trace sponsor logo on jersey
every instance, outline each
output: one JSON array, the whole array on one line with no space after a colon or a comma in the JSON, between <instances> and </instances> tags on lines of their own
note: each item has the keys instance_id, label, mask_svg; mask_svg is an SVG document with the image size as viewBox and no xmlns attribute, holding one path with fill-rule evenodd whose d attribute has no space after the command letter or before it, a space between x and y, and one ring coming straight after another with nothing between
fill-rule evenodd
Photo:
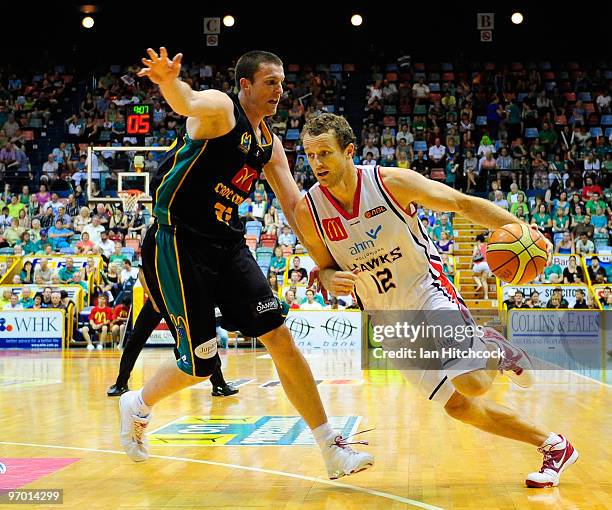
<instances>
[{"instance_id":1,"label":"sponsor logo on jersey","mask_svg":"<svg viewBox=\"0 0 612 510\"><path fill-rule=\"evenodd\" d=\"M375 247L375 245L374 241L370 240L366 240L364 241L355 243L352 247L351 245L350 252L352 256L356 255L364 251L371 249Z\"/></svg>"},{"instance_id":2,"label":"sponsor logo on jersey","mask_svg":"<svg viewBox=\"0 0 612 510\"><path fill-rule=\"evenodd\" d=\"M401 252L400 247L396 247L388 253L382 254L360 263L355 263L348 269L351 271L358 269L362 271L374 271L386 265L394 262L403 256Z\"/></svg>"},{"instance_id":3,"label":"sponsor logo on jersey","mask_svg":"<svg viewBox=\"0 0 612 510\"><path fill-rule=\"evenodd\" d=\"M340 241L348 238L348 235L344 226L339 216L334 218L324 219L322 221L323 228L327 236L330 241Z\"/></svg>"},{"instance_id":4,"label":"sponsor logo on jersey","mask_svg":"<svg viewBox=\"0 0 612 510\"><path fill-rule=\"evenodd\" d=\"M215 192L222 197L227 199L234 204L239 205L246 199L241 196L237 194L230 188L223 183L219 182L215 188Z\"/></svg>"},{"instance_id":5,"label":"sponsor logo on jersey","mask_svg":"<svg viewBox=\"0 0 612 510\"><path fill-rule=\"evenodd\" d=\"M271 311L279 309L279 305L278 300L274 297L265 300L259 301L256 305L255 309L258 314L262 314Z\"/></svg>"},{"instance_id":6,"label":"sponsor logo on jersey","mask_svg":"<svg viewBox=\"0 0 612 510\"><path fill-rule=\"evenodd\" d=\"M387 211L387 208L384 206L379 206L377 207L369 210L364 213L365 218L368 219L372 218Z\"/></svg>"},{"instance_id":7,"label":"sponsor logo on jersey","mask_svg":"<svg viewBox=\"0 0 612 510\"><path fill-rule=\"evenodd\" d=\"M372 239L376 240L379 234L382 229L382 225L378 225L375 229L372 229L368 231L366 231L366 234Z\"/></svg>"},{"instance_id":8,"label":"sponsor logo on jersey","mask_svg":"<svg viewBox=\"0 0 612 510\"><path fill-rule=\"evenodd\" d=\"M258 176L258 172L256 170L245 164L236 174L233 178L231 182L234 185L240 190L246 193L250 193L253 182Z\"/></svg>"},{"instance_id":9,"label":"sponsor logo on jersey","mask_svg":"<svg viewBox=\"0 0 612 510\"><path fill-rule=\"evenodd\" d=\"M185 318L181 316L177 317L170 313L170 318L176 330L178 337L179 342L185 338L187 338L187 324Z\"/></svg>"},{"instance_id":10,"label":"sponsor logo on jersey","mask_svg":"<svg viewBox=\"0 0 612 510\"><path fill-rule=\"evenodd\" d=\"M245 153L245 154L249 152L250 147L252 139L252 137L250 133L246 132L242 134L240 145L239 144L239 149Z\"/></svg>"},{"instance_id":11,"label":"sponsor logo on jersey","mask_svg":"<svg viewBox=\"0 0 612 510\"><path fill-rule=\"evenodd\" d=\"M212 339L207 341L195 348L194 353L198 358L203 359L209 359L215 356L217 352L217 342L216 337Z\"/></svg>"}]
</instances>

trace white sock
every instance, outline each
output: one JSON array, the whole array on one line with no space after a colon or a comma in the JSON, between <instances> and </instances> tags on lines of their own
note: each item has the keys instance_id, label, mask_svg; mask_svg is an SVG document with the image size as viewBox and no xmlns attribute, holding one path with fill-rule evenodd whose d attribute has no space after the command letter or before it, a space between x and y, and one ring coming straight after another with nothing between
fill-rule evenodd
<instances>
[{"instance_id":1,"label":"white sock","mask_svg":"<svg viewBox=\"0 0 612 510\"><path fill-rule=\"evenodd\" d=\"M562 442L562 438L556 434L555 433L551 433L541 446L541 448L552 445Z\"/></svg>"},{"instance_id":2,"label":"white sock","mask_svg":"<svg viewBox=\"0 0 612 510\"><path fill-rule=\"evenodd\" d=\"M333 430L328 422L325 423L311 430L315 440L321 449L325 448L329 445L330 441L334 439L337 434Z\"/></svg>"},{"instance_id":3,"label":"white sock","mask_svg":"<svg viewBox=\"0 0 612 510\"><path fill-rule=\"evenodd\" d=\"M147 417L150 413L152 409L150 406L146 405L143 399L142 394L143 389L140 389L137 393L136 406L137 404L137 412L140 417Z\"/></svg>"}]
</instances>

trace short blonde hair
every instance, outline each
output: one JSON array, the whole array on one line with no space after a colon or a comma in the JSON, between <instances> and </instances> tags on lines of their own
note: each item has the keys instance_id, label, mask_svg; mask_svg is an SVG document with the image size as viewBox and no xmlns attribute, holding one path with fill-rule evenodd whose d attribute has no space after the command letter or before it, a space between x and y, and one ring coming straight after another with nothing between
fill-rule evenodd
<instances>
[{"instance_id":1,"label":"short blonde hair","mask_svg":"<svg viewBox=\"0 0 612 510\"><path fill-rule=\"evenodd\" d=\"M303 128L302 135L316 136L333 131L337 142L343 151L350 143L355 143L356 138L352 129L347 120L342 116L329 113L322 113L308 120Z\"/></svg>"}]
</instances>

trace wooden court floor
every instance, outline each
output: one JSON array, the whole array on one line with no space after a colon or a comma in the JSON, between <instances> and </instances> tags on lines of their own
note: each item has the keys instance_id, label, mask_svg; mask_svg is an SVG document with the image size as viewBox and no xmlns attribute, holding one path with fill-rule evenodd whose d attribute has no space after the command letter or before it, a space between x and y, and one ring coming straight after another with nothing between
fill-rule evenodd
<instances>
[{"instance_id":1,"label":"wooden court floor","mask_svg":"<svg viewBox=\"0 0 612 510\"><path fill-rule=\"evenodd\" d=\"M371 470L335 482L327 480L318 447L305 445L257 445L257 441L276 440L274 434L248 436L245 444L211 445L207 434L196 434L185 441L185 433L219 431L213 440L227 441L222 427L242 427L268 416L292 416L297 415L275 383L276 376L271 360L262 351L230 350L222 356L227 380L252 380L242 387L237 397L212 398L209 383L184 391L156 406L149 430L160 433L158 444L151 446L152 459L135 465L122 453L119 445L117 400L106 397L105 390L114 380L120 352L73 350L67 354L0 352L0 462L7 466L0 478L0 487L13 486L29 489L64 489L63 505L21 505L16 508L198 509L464 509L612 509L612 388L565 372L540 373L540 381L527 391L515 388L505 379L497 380L489 397L502 401L553 430L567 435L580 451L581 459L564 474L561 486L553 489L527 489L524 485L525 474L540 467L542 457L530 446L491 436L450 419L437 405L424 400L394 372L360 372L359 360L342 354L327 356L318 353L309 357L329 416L363 418L339 421L360 430L376 427L365 436L377 461ZM142 354L131 380L132 389L140 386L162 361L172 356L171 350L149 349Z\"/></svg>"}]
</instances>

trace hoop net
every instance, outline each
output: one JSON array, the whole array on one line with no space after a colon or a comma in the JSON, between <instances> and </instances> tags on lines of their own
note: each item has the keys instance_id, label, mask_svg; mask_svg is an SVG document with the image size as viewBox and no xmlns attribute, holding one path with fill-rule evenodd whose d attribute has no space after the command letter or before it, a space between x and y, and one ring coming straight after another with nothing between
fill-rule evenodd
<instances>
[{"instance_id":1,"label":"hoop net","mask_svg":"<svg viewBox=\"0 0 612 510\"><path fill-rule=\"evenodd\" d=\"M136 210L139 199L143 194L143 192L139 190L125 190L123 191L119 191L118 195L122 201L124 212L133 212Z\"/></svg>"}]
</instances>

